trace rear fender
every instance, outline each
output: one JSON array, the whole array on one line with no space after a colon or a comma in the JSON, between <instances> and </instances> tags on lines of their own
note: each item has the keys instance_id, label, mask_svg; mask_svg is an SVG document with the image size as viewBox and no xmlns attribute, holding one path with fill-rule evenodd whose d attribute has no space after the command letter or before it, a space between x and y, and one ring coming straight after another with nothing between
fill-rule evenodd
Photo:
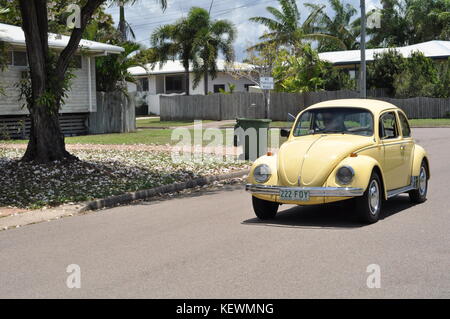
<instances>
[{"instance_id":1,"label":"rear fender","mask_svg":"<svg viewBox=\"0 0 450 319\"><path fill-rule=\"evenodd\" d=\"M416 144L414 148L413 162L411 175L414 176L419 176L420 172L420 169L422 161L425 160L427 165L427 172L428 180L430 177L430 167L426 151L425 152L424 148L419 145Z\"/></svg>"}]
</instances>

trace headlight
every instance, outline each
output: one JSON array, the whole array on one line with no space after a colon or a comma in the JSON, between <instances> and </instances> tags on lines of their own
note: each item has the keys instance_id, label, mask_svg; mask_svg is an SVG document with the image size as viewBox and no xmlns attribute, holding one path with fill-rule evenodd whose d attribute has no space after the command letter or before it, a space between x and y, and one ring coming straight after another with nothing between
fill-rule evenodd
<instances>
[{"instance_id":1,"label":"headlight","mask_svg":"<svg viewBox=\"0 0 450 319\"><path fill-rule=\"evenodd\" d=\"M349 166L343 166L338 169L336 176L338 183L345 185L350 184L355 174L353 168Z\"/></svg>"},{"instance_id":2,"label":"headlight","mask_svg":"<svg viewBox=\"0 0 450 319\"><path fill-rule=\"evenodd\" d=\"M253 174L255 179L258 183L263 183L270 179L271 174L271 170L269 166L265 164L260 164L262 165L258 165L254 170Z\"/></svg>"}]
</instances>

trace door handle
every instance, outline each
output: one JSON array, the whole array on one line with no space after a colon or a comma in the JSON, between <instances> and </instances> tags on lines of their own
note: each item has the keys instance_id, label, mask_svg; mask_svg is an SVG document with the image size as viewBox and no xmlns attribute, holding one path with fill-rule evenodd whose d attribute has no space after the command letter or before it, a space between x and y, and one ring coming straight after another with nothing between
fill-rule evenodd
<instances>
[{"instance_id":1,"label":"door handle","mask_svg":"<svg viewBox=\"0 0 450 319\"><path fill-rule=\"evenodd\" d=\"M404 144L403 146L402 144L400 147L400 151L401 149L403 151L405 148Z\"/></svg>"}]
</instances>

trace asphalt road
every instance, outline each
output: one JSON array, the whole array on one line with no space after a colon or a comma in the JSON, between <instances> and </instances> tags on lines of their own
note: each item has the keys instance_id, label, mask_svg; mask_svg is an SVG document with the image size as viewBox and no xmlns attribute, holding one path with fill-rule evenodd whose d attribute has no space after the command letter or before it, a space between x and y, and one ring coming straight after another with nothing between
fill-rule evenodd
<instances>
[{"instance_id":1,"label":"asphalt road","mask_svg":"<svg viewBox=\"0 0 450 319\"><path fill-rule=\"evenodd\" d=\"M353 215L342 206L332 206L307 208L283 206L276 220L269 223L260 223L254 218L249 195L237 186L161 201L117 208L0 232L0 297L133 297L156 298L289 298L356 297L369 298L450 297L450 129L414 129L414 135L429 152L432 172L428 202L412 207L407 196L399 196L386 204L382 220L370 226L358 225ZM81 270L81 288L68 289L66 285L67 274L66 267L70 264L78 264ZM366 282L369 275L366 271L369 264L379 264L381 276L381 288L368 288Z\"/></svg>"}]
</instances>

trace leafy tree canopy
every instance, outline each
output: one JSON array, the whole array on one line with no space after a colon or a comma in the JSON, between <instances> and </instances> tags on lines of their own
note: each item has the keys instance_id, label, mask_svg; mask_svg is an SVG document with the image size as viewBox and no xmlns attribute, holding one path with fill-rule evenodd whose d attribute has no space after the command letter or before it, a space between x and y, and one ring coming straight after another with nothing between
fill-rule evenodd
<instances>
[{"instance_id":1,"label":"leafy tree canopy","mask_svg":"<svg viewBox=\"0 0 450 319\"><path fill-rule=\"evenodd\" d=\"M354 88L354 82L349 78L348 74L343 71L333 68L331 64L319 59L317 52L308 44L302 46L300 50L297 50L295 54L289 54L287 50L282 50L276 60L273 74L276 81L276 90L283 92L305 92L325 90L332 90L349 89Z\"/></svg>"},{"instance_id":2,"label":"leafy tree canopy","mask_svg":"<svg viewBox=\"0 0 450 319\"><path fill-rule=\"evenodd\" d=\"M432 40L450 40L450 0L382 0L381 19L381 28L368 29L368 32L371 37L369 44L372 47L388 47L409 45Z\"/></svg>"},{"instance_id":3,"label":"leafy tree canopy","mask_svg":"<svg viewBox=\"0 0 450 319\"><path fill-rule=\"evenodd\" d=\"M105 5L100 6L95 12L91 20L87 26L83 34L83 39L115 44L120 42L119 32L115 29L113 20L111 15L105 13L106 3L109 1L105 1ZM48 2L48 31L52 33L67 35L71 35L71 30L67 28L67 20L71 13L66 10L70 4L79 4L81 8L87 0L53 0ZM18 1L0 0L0 8L6 9L4 13L0 15L0 23L10 24L18 26L22 26L22 21Z\"/></svg>"}]
</instances>

